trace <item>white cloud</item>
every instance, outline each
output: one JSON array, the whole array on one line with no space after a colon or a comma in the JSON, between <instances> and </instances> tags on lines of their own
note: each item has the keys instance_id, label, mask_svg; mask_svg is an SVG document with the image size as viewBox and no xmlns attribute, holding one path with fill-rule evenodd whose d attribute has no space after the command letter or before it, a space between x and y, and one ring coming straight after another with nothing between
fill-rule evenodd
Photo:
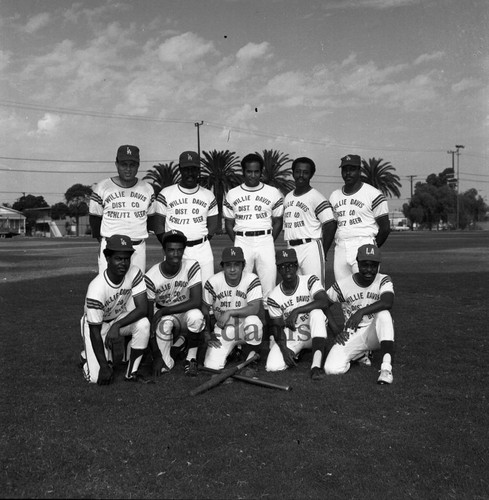
<instances>
[{"instance_id":1,"label":"white cloud","mask_svg":"<svg viewBox=\"0 0 489 500\"><path fill-rule=\"evenodd\" d=\"M6 51L0 50L0 71L6 68L10 62L11 58L11 53Z\"/></svg>"},{"instance_id":2,"label":"white cloud","mask_svg":"<svg viewBox=\"0 0 489 500\"><path fill-rule=\"evenodd\" d=\"M398 107L407 110L421 109L437 97L439 90L443 83L438 72L434 72L406 77L413 69L407 63L381 67L371 61L360 65L355 55L351 55L343 62L316 66L309 72L288 71L274 76L264 88L264 93L272 98L276 106L287 107L304 106L317 112L329 111L335 108L367 106L373 104L386 107Z\"/></svg>"},{"instance_id":3,"label":"white cloud","mask_svg":"<svg viewBox=\"0 0 489 500\"><path fill-rule=\"evenodd\" d=\"M453 92L457 94L465 91L468 90L481 87L482 83L478 80L474 78L464 78L458 82L454 84L453 84L451 88Z\"/></svg>"},{"instance_id":4,"label":"white cloud","mask_svg":"<svg viewBox=\"0 0 489 500\"><path fill-rule=\"evenodd\" d=\"M205 56L216 53L213 42L208 41L190 32L183 34L170 38L164 42L159 46L158 53L160 61L164 63L168 63L180 66L192 63L199 60Z\"/></svg>"},{"instance_id":5,"label":"white cloud","mask_svg":"<svg viewBox=\"0 0 489 500\"><path fill-rule=\"evenodd\" d=\"M23 26L22 30L29 34L32 34L46 26L50 22L51 18L50 14L46 13L40 13L30 18L26 25Z\"/></svg>"},{"instance_id":6,"label":"white cloud","mask_svg":"<svg viewBox=\"0 0 489 500\"><path fill-rule=\"evenodd\" d=\"M261 59L265 57L267 58L271 57L270 46L268 42L263 42L259 44L252 43L250 42L239 50L236 55L236 59L240 61L246 62L250 62L256 59Z\"/></svg>"},{"instance_id":7,"label":"white cloud","mask_svg":"<svg viewBox=\"0 0 489 500\"><path fill-rule=\"evenodd\" d=\"M429 54L423 54L421 55L415 60L413 64L416 65L432 61L441 59L445 56L445 52L439 51Z\"/></svg>"},{"instance_id":8,"label":"white cloud","mask_svg":"<svg viewBox=\"0 0 489 500\"><path fill-rule=\"evenodd\" d=\"M273 56L269 42L264 42L259 44L249 43L238 50L234 58L232 57L225 58L221 63L221 68L214 80L214 85L217 90L221 92L234 90L234 85L244 80L249 80L258 72L262 70L261 62L271 58Z\"/></svg>"},{"instance_id":9,"label":"white cloud","mask_svg":"<svg viewBox=\"0 0 489 500\"><path fill-rule=\"evenodd\" d=\"M424 0L340 0L338 1L325 3L324 8L325 10L332 9L347 9L366 8L379 9L379 10L396 8L420 3Z\"/></svg>"},{"instance_id":10,"label":"white cloud","mask_svg":"<svg viewBox=\"0 0 489 500\"><path fill-rule=\"evenodd\" d=\"M37 126L37 130L35 133L31 133L28 135L50 135L54 134L57 130L58 126L61 122L61 118L59 115L51 113L45 113L45 115L38 121Z\"/></svg>"}]
</instances>

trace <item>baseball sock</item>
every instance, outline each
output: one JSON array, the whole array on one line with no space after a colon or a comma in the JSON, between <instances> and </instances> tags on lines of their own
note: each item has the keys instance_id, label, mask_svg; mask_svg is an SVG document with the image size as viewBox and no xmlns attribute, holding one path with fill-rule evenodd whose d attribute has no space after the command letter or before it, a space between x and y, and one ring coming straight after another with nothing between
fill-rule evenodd
<instances>
[{"instance_id":1,"label":"baseball sock","mask_svg":"<svg viewBox=\"0 0 489 500\"><path fill-rule=\"evenodd\" d=\"M242 347L242 354L245 360L247 360L251 357L258 353L258 346L252 345L245 343Z\"/></svg>"},{"instance_id":2,"label":"baseball sock","mask_svg":"<svg viewBox=\"0 0 489 500\"><path fill-rule=\"evenodd\" d=\"M316 337L312 339L312 346L313 358L311 368L318 367L322 366L323 355L325 349L326 339L321 337Z\"/></svg>"},{"instance_id":3,"label":"baseball sock","mask_svg":"<svg viewBox=\"0 0 489 500\"><path fill-rule=\"evenodd\" d=\"M390 341L385 340L387 341L381 341L380 344L382 356L382 364L386 363L387 366L387 364L391 366L394 352L394 341Z\"/></svg>"},{"instance_id":4,"label":"baseball sock","mask_svg":"<svg viewBox=\"0 0 489 500\"><path fill-rule=\"evenodd\" d=\"M187 352L186 360L191 361L189 360L196 359L197 359L198 346L196 347L192 347L188 349L188 354Z\"/></svg>"},{"instance_id":5,"label":"baseball sock","mask_svg":"<svg viewBox=\"0 0 489 500\"><path fill-rule=\"evenodd\" d=\"M136 373L139 367L142 357L144 353L144 349L137 349L131 348L130 357L127 369L126 376L128 378L129 378L134 374Z\"/></svg>"},{"instance_id":6,"label":"baseball sock","mask_svg":"<svg viewBox=\"0 0 489 500\"><path fill-rule=\"evenodd\" d=\"M182 336L179 336L174 343L172 347L178 347L182 346L185 340L186 339Z\"/></svg>"}]
</instances>

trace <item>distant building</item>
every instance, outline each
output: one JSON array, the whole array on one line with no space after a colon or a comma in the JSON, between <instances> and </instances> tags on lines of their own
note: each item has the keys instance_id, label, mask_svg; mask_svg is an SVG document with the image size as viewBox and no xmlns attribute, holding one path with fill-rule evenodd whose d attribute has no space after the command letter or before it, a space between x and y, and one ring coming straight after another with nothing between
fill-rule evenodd
<instances>
[{"instance_id":1,"label":"distant building","mask_svg":"<svg viewBox=\"0 0 489 500\"><path fill-rule=\"evenodd\" d=\"M408 220L401 211L391 211L389 215L391 230L394 231L406 231L410 229Z\"/></svg>"},{"instance_id":2,"label":"distant building","mask_svg":"<svg viewBox=\"0 0 489 500\"><path fill-rule=\"evenodd\" d=\"M20 212L11 208L0 206L0 237L10 237L18 235L22 235L25 236L26 232L26 225L25 223L26 217Z\"/></svg>"}]
</instances>

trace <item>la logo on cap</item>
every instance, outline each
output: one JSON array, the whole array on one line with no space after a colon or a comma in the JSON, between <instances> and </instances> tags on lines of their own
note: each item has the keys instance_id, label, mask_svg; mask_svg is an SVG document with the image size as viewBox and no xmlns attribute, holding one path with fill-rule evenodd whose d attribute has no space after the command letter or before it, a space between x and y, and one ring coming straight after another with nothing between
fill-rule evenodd
<instances>
[{"instance_id":1,"label":"la logo on cap","mask_svg":"<svg viewBox=\"0 0 489 500\"><path fill-rule=\"evenodd\" d=\"M132 155L132 152L130 148L128 147L127 146L126 154L128 155Z\"/></svg>"},{"instance_id":2,"label":"la logo on cap","mask_svg":"<svg viewBox=\"0 0 489 500\"><path fill-rule=\"evenodd\" d=\"M282 253L282 256L285 257L283 258L288 257L288 252L284 250Z\"/></svg>"},{"instance_id":3,"label":"la logo on cap","mask_svg":"<svg viewBox=\"0 0 489 500\"><path fill-rule=\"evenodd\" d=\"M127 241L126 243L125 239L121 238L121 245L123 246L127 246Z\"/></svg>"},{"instance_id":4,"label":"la logo on cap","mask_svg":"<svg viewBox=\"0 0 489 500\"><path fill-rule=\"evenodd\" d=\"M231 255L233 256L237 255L236 254L235 250L231 249L230 252Z\"/></svg>"},{"instance_id":5,"label":"la logo on cap","mask_svg":"<svg viewBox=\"0 0 489 500\"><path fill-rule=\"evenodd\" d=\"M375 251L374 248L370 248L370 250L367 246L366 251L366 255L375 255Z\"/></svg>"},{"instance_id":6,"label":"la logo on cap","mask_svg":"<svg viewBox=\"0 0 489 500\"><path fill-rule=\"evenodd\" d=\"M348 155L345 159L348 161L352 160L351 159L350 155L349 157Z\"/></svg>"},{"instance_id":7,"label":"la logo on cap","mask_svg":"<svg viewBox=\"0 0 489 500\"><path fill-rule=\"evenodd\" d=\"M192 156L189 154L188 153L187 158L190 162L192 160Z\"/></svg>"}]
</instances>

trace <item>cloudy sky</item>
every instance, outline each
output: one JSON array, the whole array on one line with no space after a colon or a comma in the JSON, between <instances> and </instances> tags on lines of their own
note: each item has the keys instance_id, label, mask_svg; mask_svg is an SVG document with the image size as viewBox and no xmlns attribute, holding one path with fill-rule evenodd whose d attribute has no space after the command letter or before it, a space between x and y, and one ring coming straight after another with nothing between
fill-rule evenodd
<instances>
[{"instance_id":1,"label":"cloudy sky","mask_svg":"<svg viewBox=\"0 0 489 500\"><path fill-rule=\"evenodd\" d=\"M313 184L326 195L340 185L339 158L350 152L391 162L403 183L402 198L389 201L393 210L409 199L411 184L451 166L455 145L464 145L459 158L462 191L474 186L489 203L489 42L489 2L482 0L147 0L134 1L0 0L0 202L12 203L24 193L44 196L49 205L61 201L66 190L75 183L92 184L116 171L113 163L118 145L130 143L141 147L142 174L156 163L176 160L181 150L196 149L199 129L202 150L230 150L241 156L249 152L278 149L292 158L305 155L313 158L319 168Z\"/></svg>"}]
</instances>

